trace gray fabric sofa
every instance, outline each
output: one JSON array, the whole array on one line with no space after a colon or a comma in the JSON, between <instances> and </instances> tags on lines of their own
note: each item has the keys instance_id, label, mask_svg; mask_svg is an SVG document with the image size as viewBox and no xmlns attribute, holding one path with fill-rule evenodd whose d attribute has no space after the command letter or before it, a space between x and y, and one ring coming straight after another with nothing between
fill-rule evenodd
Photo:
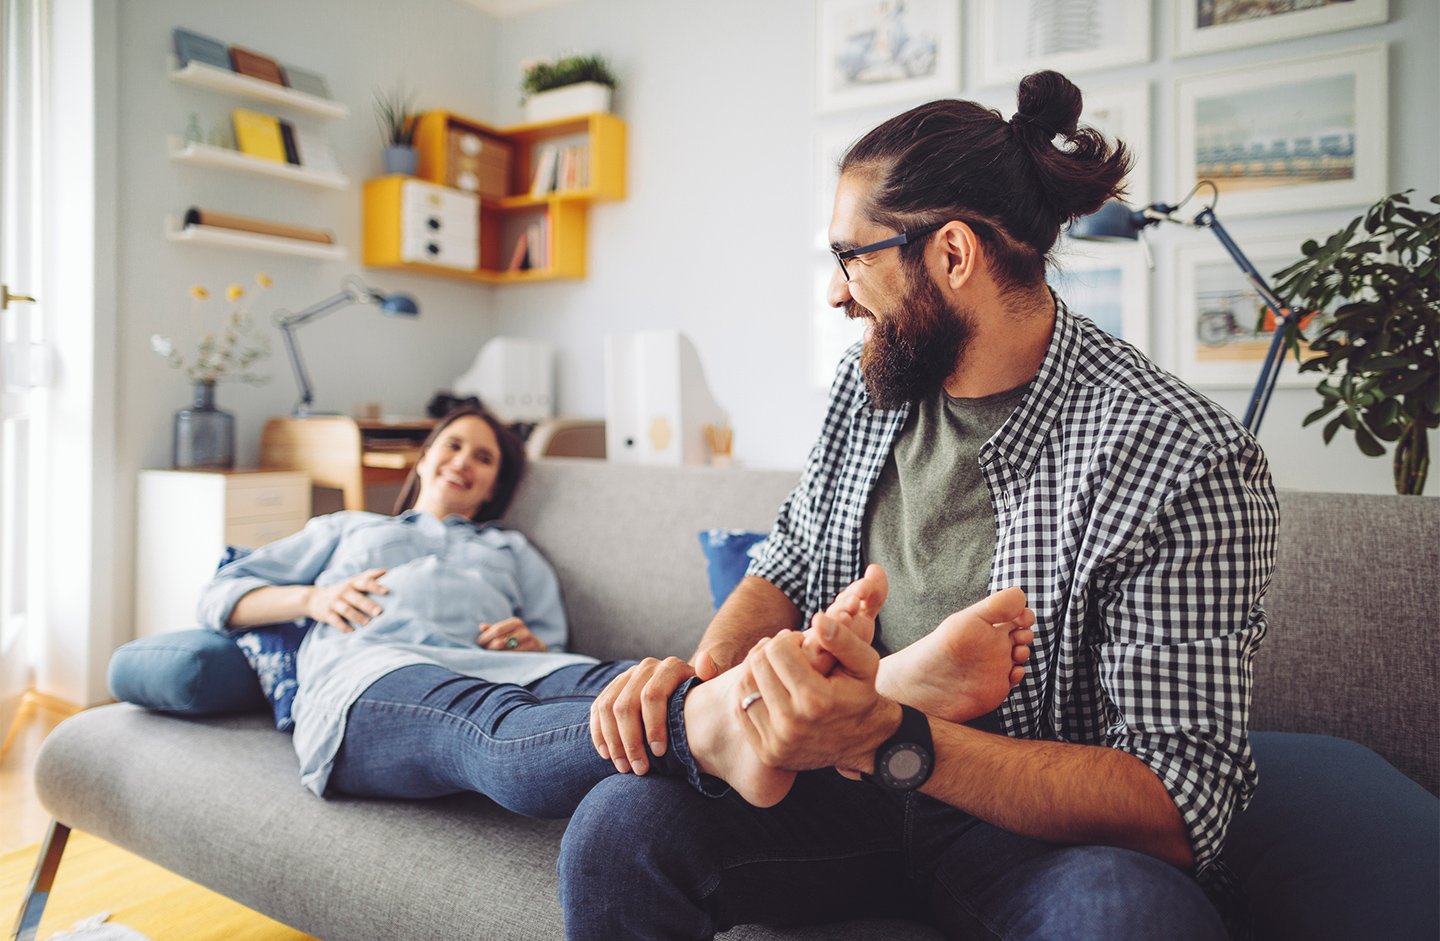
<instances>
[{"instance_id":1,"label":"gray fabric sofa","mask_svg":"<svg viewBox=\"0 0 1440 941\"><path fill-rule=\"evenodd\" d=\"M523 819L474 794L420 802L320 801L301 788L289 740L263 714L187 720L120 704L88 710L57 727L40 752L36 778L41 800L61 824L93 833L324 941L444 941L461 938L552 939L563 937L554 863L564 822ZM1434 796L1440 789L1440 657L1440 499L1283 493L1280 554L1270 596L1271 634L1257 661L1253 729L1341 736L1369 747ZM699 468L661 469L575 460L536 463L507 519L540 546L558 571L572 624L572 648L604 658L690 654L712 611L697 532L714 527L765 530L797 477L793 472ZM908 922L879 921L801 929L737 927L726 938L937 938L933 930Z\"/></svg>"}]
</instances>

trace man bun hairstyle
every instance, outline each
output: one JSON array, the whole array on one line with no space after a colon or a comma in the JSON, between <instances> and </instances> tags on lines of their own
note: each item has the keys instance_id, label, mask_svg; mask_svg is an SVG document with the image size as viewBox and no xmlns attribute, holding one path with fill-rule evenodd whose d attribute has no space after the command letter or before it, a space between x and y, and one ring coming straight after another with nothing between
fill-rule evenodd
<instances>
[{"instance_id":1,"label":"man bun hairstyle","mask_svg":"<svg viewBox=\"0 0 1440 941\"><path fill-rule=\"evenodd\" d=\"M998 112L971 101L941 100L924 104L884 122L861 138L841 159L840 172L867 176L873 183L865 210L870 221L902 231L931 223L959 220L968 224L988 252L991 274L1005 291L1031 288L1043 282L1046 262L1062 227L1123 193L1122 183L1134 160L1124 143L1110 143L1095 129L1077 125L1083 106L1080 90L1060 73L1044 70L1025 77L1018 86L1018 112L1008 121ZM902 257L915 266L923 256L923 241L901 247Z\"/></svg>"}]
</instances>

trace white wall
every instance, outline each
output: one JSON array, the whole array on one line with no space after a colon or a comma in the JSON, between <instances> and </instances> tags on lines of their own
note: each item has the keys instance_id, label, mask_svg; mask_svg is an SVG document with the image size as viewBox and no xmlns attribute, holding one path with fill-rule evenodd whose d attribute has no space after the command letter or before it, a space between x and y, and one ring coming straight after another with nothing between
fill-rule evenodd
<instances>
[{"instance_id":1,"label":"white wall","mask_svg":"<svg viewBox=\"0 0 1440 941\"><path fill-rule=\"evenodd\" d=\"M721 4L647 2L643 0L581 0L501 21L494 76L496 121L518 122L519 63L576 49L609 56L621 79L615 109L629 124L629 199L592 210L590 274L584 283L528 286L495 292L496 332L545 338L558 345L559 407L568 414L600 416L604 399L601 336L659 326L680 328L696 342L716 399L733 415L738 460L751 464L799 466L818 430L825 396L808 381L812 272L834 263L812 247L815 135L864 122L876 123L917 101L882 110L817 116L814 105L814 12L810 0L734 0ZM1152 92L1152 178L1155 198L1179 199L1172 164L1174 78L1377 41L1390 43L1390 191L1415 187L1423 198L1440 191L1440 110L1434 105L1440 81L1440 7L1431 0L1392 0L1388 25L1176 60L1168 56L1172 3L1155 2L1154 61L1144 65L1073 76L1083 89L1147 80ZM1260 435L1282 488L1392 493L1389 460L1366 459L1347 438L1324 447L1318 425L1301 429L1299 420L1319 403L1312 389L1278 389ZM1157 231L1151 331L1156 362L1174 368L1167 243L1186 233ZM1236 238L1303 231L1326 236L1357 214L1359 208L1278 218L1226 220ZM978 88L975 55L965 55L963 96L1013 107L1013 89ZM1222 389L1210 394L1229 409L1242 413L1248 392ZM963 23L973 33L977 3L965 0Z\"/></svg>"}]
</instances>

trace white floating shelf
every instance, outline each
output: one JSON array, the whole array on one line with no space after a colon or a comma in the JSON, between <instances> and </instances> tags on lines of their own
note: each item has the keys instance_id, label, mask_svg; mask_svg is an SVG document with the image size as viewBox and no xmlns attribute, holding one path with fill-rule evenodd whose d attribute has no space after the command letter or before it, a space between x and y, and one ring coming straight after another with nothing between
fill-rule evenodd
<instances>
[{"instance_id":1,"label":"white floating shelf","mask_svg":"<svg viewBox=\"0 0 1440 941\"><path fill-rule=\"evenodd\" d=\"M338 173L318 171L299 166L247 155L231 149L187 141L176 135L167 135L168 156L172 161L270 177L328 189L343 190L349 187L349 179Z\"/></svg>"},{"instance_id":2,"label":"white floating shelf","mask_svg":"<svg viewBox=\"0 0 1440 941\"><path fill-rule=\"evenodd\" d=\"M166 215L165 220L165 235L169 241L330 260L341 261L347 257L346 249L338 245L266 235L203 225L185 226L181 217Z\"/></svg>"},{"instance_id":3,"label":"white floating shelf","mask_svg":"<svg viewBox=\"0 0 1440 941\"><path fill-rule=\"evenodd\" d=\"M180 67L172 55L170 77L175 82L250 99L263 101L287 107L326 120L342 119L348 117L349 109L339 102L302 92L270 82L195 61Z\"/></svg>"}]
</instances>

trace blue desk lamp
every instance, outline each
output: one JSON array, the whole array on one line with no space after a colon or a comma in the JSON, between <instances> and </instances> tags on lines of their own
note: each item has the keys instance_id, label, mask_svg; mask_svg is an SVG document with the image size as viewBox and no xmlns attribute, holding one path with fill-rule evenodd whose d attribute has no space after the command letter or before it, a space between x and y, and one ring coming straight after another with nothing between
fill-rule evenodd
<instances>
[{"instance_id":1,"label":"blue desk lamp","mask_svg":"<svg viewBox=\"0 0 1440 941\"><path fill-rule=\"evenodd\" d=\"M1276 383L1284 353L1283 339L1288 326L1299 321L1299 313L1287 309L1221 224L1214 212L1214 200L1189 221L1174 215L1189 200L1188 196L1178 205L1159 203L1137 210L1118 200L1111 200L1094 213L1080 218L1070 227L1069 236L1079 239L1102 241L1138 240L1141 229L1165 221L1196 228L1207 228L1214 234L1265 303L1275 312L1278 322L1258 380L1250 398L1243 421L1244 427L1254 435L1258 432ZM1191 194L1204 185L1215 186L1209 181L1202 181Z\"/></svg>"},{"instance_id":2,"label":"blue desk lamp","mask_svg":"<svg viewBox=\"0 0 1440 941\"><path fill-rule=\"evenodd\" d=\"M315 416L339 414L312 410L313 392L294 334L296 329L348 305L363 304L376 306L387 316L414 318L419 316L419 306L411 296L404 294L384 294L366 285L355 276L348 276L341 281L341 290L336 294L297 313L281 310L274 312L274 323L280 329L286 345L300 395L292 416L299 419Z\"/></svg>"}]
</instances>

